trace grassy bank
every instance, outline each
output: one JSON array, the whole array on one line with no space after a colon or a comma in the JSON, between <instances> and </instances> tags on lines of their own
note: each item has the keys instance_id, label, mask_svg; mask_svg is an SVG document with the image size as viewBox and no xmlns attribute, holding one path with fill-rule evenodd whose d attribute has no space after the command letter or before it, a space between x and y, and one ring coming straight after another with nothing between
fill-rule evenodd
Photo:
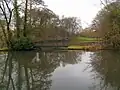
<instances>
[{"instance_id":1,"label":"grassy bank","mask_svg":"<svg viewBox=\"0 0 120 90\"><path fill-rule=\"evenodd\" d=\"M102 46L99 45L95 46L94 45L84 46L72 45L70 46L68 46L68 50L102 50L103 49Z\"/></svg>"},{"instance_id":2,"label":"grassy bank","mask_svg":"<svg viewBox=\"0 0 120 90\"><path fill-rule=\"evenodd\" d=\"M98 42L102 40L99 38L93 38L85 37L75 36L77 37L73 37L70 42L68 48L69 49L71 49L76 50L74 49L78 50L76 49L81 50L99 50L103 49L101 45L96 43L100 43Z\"/></svg>"},{"instance_id":3,"label":"grassy bank","mask_svg":"<svg viewBox=\"0 0 120 90\"><path fill-rule=\"evenodd\" d=\"M53 48L49 47L42 47L41 49L42 51L46 51L50 50L48 51L61 50L86 50L90 51L103 50L107 50L107 48L103 48L102 46L98 45L97 46L91 45L87 46L83 45L85 46L75 45L71 45L67 47L51 47ZM0 49L0 51L8 51L8 49L6 48L2 49ZM36 50L40 50L38 49L33 49ZM25 51L26 51L26 50L25 49Z\"/></svg>"},{"instance_id":4,"label":"grassy bank","mask_svg":"<svg viewBox=\"0 0 120 90\"><path fill-rule=\"evenodd\" d=\"M83 43L88 43L97 42L101 40L100 38L93 38L85 37L75 36L77 37L73 37L69 43L71 45L73 45Z\"/></svg>"},{"instance_id":5,"label":"grassy bank","mask_svg":"<svg viewBox=\"0 0 120 90\"><path fill-rule=\"evenodd\" d=\"M40 46L34 49L38 49L41 48L41 50L99 50L103 49L101 45L98 43L100 40L99 38L91 38L85 37L75 36L77 37L73 37L70 41L68 45L69 46L60 46L62 47L57 46L59 47L53 46L49 47L51 46L46 47L48 46L45 47L42 47ZM0 51L6 51L9 49L5 48L1 48L3 49L0 49Z\"/></svg>"},{"instance_id":6,"label":"grassy bank","mask_svg":"<svg viewBox=\"0 0 120 90\"><path fill-rule=\"evenodd\" d=\"M0 48L0 51L8 51L8 48Z\"/></svg>"},{"instance_id":7,"label":"grassy bank","mask_svg":"<svg viewBox=\"0 0 120 90\"><path fill-rule=\"evenodd\" d=\"M83 37L78 36L78 37L73 38L76 39L80 41L97 41L99 39L95 38Z\"/></svg>"}]
</instances>

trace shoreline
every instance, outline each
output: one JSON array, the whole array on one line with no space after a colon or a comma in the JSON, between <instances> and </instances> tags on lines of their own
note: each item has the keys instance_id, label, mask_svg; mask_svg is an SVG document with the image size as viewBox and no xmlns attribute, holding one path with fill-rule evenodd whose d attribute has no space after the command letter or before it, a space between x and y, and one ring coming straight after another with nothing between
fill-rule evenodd
<instances>
[{"instance_id":1,"label":"shoreline","mask_svg":"<svg viewBox=\"0 0 120 90\"><path fill-rule=\"evenodd\" d=\"M63 50L80 50L89 51L93 51L106 50L118 50L120 49L116 49L103 47L101 45L93 46L95 45L91 46L87 45L89 46L85 45L87 46L83 45L85 46L75 45L71 45L67 47L62 46L64 47L48 47L50 46L46 47L41 47L30 50L18 50L21 51L48 51L59 50L63 51L61 50L65 51ZM0 52L5 51L16 51L14 50L9 50L6 48L2 48L1 47ZM41 48L41 49L40 50L40 48Z\"/></svg>"}]
</instances>

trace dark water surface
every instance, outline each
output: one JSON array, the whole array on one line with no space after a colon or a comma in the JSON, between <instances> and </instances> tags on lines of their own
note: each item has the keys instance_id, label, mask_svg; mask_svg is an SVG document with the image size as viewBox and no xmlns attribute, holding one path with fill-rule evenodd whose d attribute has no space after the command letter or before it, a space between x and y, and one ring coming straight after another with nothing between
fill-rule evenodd
<instances>
[{"instance_id":1,"label":"dark water surface","mask_svg":"<svg viewBox=\"0 0 120 90\"><path fill-rule=\"evenodd\" d=\"M0 52L0 90L120 90L120 52L118 51L99 51L95 52L75 51L65 51L43 52L27 51L25 52Z\"/></svg>"}]
</instances>

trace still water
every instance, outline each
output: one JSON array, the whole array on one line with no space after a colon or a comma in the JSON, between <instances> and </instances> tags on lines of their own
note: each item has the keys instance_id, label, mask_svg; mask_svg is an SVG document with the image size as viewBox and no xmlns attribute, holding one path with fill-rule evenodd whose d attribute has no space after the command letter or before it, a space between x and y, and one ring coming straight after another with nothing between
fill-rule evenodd
<instances>
[{"instance_id":1,"label":"still water","mask_svg":"<svg viewBox=\"0 0 120 90\"><path fill-rule=\"evenodd\" d=\"M120 52L118 51L99 51L95 52L77 51L65 51L43 52L27 51L25 52L0 52L0 90L120 90Z\"/></svg>"}]
</instances>

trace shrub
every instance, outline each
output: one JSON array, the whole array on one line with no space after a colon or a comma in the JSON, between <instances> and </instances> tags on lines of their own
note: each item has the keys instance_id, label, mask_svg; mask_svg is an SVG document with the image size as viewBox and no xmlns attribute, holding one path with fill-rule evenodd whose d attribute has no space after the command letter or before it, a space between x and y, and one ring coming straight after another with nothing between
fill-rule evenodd
<instances>
[{"instance_id":1,"label":"shrub","mask_svg":"<svg viewBox=\"0 0 120 90\"><path fill-rule=\"evenodd\" d=\"M117 34L113 36L112 35L108 37L105 38L106 42L111 45L114 49L119 49L120 47L120 34Z\"/></svg>"},{"instance_id":2,"label":"shrub","mask_svg":"<svg viewBox=\"0 0 120 90\"><path fill-rule=\"evenodd\" d=\"M30 50L34 49L34 45L30 39L26 37L21 37L18 39L13 39L12 42L12 47L11 45L12 50L20 51L21 50Z\"/></svg>"}]
</instances>

